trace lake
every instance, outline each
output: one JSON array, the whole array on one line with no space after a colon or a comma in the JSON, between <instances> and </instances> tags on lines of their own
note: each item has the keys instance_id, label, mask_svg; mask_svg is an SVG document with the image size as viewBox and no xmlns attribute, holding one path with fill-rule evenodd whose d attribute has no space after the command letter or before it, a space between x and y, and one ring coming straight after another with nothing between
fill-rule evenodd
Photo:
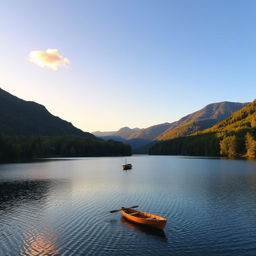
<instances>
[{"instance_id":1,"label":"lake","mask_svg":"<svg viewBox=\"0 0 256 256\"><path fill-rule=\"evenodd\" d=\"M0 164L0 255L137 255L192 255L196 256L225 255L256 255L256 162L250 161L168 156L140 156L127 157L127 162L133 163L133 170L122 171L122 165L125 161L125 157L61 159L44 160L39 162L15 164ZM109 211L124 206L128 207L134 205L139 205L140 210L166 217L168 221L163 232L145 228L129 223L118 213L109 214Z\"/></svg>"}]
</instances>

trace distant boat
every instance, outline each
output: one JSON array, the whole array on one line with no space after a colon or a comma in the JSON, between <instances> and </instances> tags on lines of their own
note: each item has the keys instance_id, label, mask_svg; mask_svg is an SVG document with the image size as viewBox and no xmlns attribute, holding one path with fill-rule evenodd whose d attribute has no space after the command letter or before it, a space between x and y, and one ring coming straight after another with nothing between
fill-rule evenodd
<instances>
[{"instance_id":1,"label":"distant boat","mask_svg":"<svg viewBox=\"0 0 256 256\"><path fill-rule=\"evenodd\" d=\"M123 207L121 209L115 210L110 211L110 213L118 212L121 211L121 213L127 220L137 224L143 225L151 227L162 230L165 226L167 222L167 219L156 215L132 209L132 208L136 208L139 206L136 206L138 205L127 208Z\"/></svg>"},{"instance_id":2,"label":"distant boat","mask_svg":"<svg viewBox=\"0 0 256 256\"><path fill-rule=\"evenodd\" d=\"M132 168L132 164L124 164L123 166L123 170L133 169Z\"/></svg>"}]
</instances>

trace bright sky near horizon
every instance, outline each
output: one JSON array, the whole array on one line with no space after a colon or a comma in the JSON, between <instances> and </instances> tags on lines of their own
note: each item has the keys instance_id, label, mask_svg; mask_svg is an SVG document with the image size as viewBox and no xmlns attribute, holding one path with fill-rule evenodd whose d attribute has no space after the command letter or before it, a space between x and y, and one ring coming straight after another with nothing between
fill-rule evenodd
<instances>
[{"instance_id":1,"label":"bright sky near horizon","mask_svg":"<svg viewBox=\"0 0 256 256\"><path fill-rule=\"evenodd\" d=\"M141 128L165 122L172 122L213 102L227 101L246 102L254 100L256 93L256 1L252 0L104 0L72 0L36 0L10 0L1 2L0 31L0 51L1 55L0 70L0 87L21 98L43 104L51 113L71 122L76 126L86 131L106 130L116 130L124 126Z\"/></svg>"}]
</instances>

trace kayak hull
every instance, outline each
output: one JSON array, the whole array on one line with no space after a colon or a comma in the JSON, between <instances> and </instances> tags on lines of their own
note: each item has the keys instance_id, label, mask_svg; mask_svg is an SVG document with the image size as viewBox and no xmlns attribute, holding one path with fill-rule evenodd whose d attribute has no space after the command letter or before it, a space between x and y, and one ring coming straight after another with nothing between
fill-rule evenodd
<instances>
[{"instance_id":1,"label":"kayak hull","mask_svg":"<svg viewBox=\"0 0 256 256\"><path fill-rule=\"evenodd\" d=\"M131 209L125 209L121 210L122 215L128 220L134 223L141 225L143 225L159 229L163 229L165 227L167 220L164 218L159 216L144 212L138 211Z\"/></svg>"}]
</instances>

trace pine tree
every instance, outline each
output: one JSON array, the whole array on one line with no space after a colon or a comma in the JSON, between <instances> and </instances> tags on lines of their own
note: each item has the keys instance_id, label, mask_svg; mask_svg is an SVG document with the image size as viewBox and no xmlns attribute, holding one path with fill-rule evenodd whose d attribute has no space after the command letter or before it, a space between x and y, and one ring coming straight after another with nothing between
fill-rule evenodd
<instances>
[{"instance_id":1,"label":"pine tree","mask_svg":"<svg viewBox=\"0 0 256 256\"><path fill-rule=\"evenodd\" d=\"M238 155L237 148L238 150L238 141L236 136L234 134L233 136L229 136L225 137L224 138L220 143L220 154L229 158L236 158Z\"/></svg>"},{"instance_id":2,"label":"pine tree","mask_svg":"<svg viewBox=\"0 0 256 256\"><path fill-rule=\"evenodd\" d=\"M247 133L246 136L246 157L249 159L256 159L256 140L254 140L253 136L249 133Z\"/></svg>"}]
</instances>

